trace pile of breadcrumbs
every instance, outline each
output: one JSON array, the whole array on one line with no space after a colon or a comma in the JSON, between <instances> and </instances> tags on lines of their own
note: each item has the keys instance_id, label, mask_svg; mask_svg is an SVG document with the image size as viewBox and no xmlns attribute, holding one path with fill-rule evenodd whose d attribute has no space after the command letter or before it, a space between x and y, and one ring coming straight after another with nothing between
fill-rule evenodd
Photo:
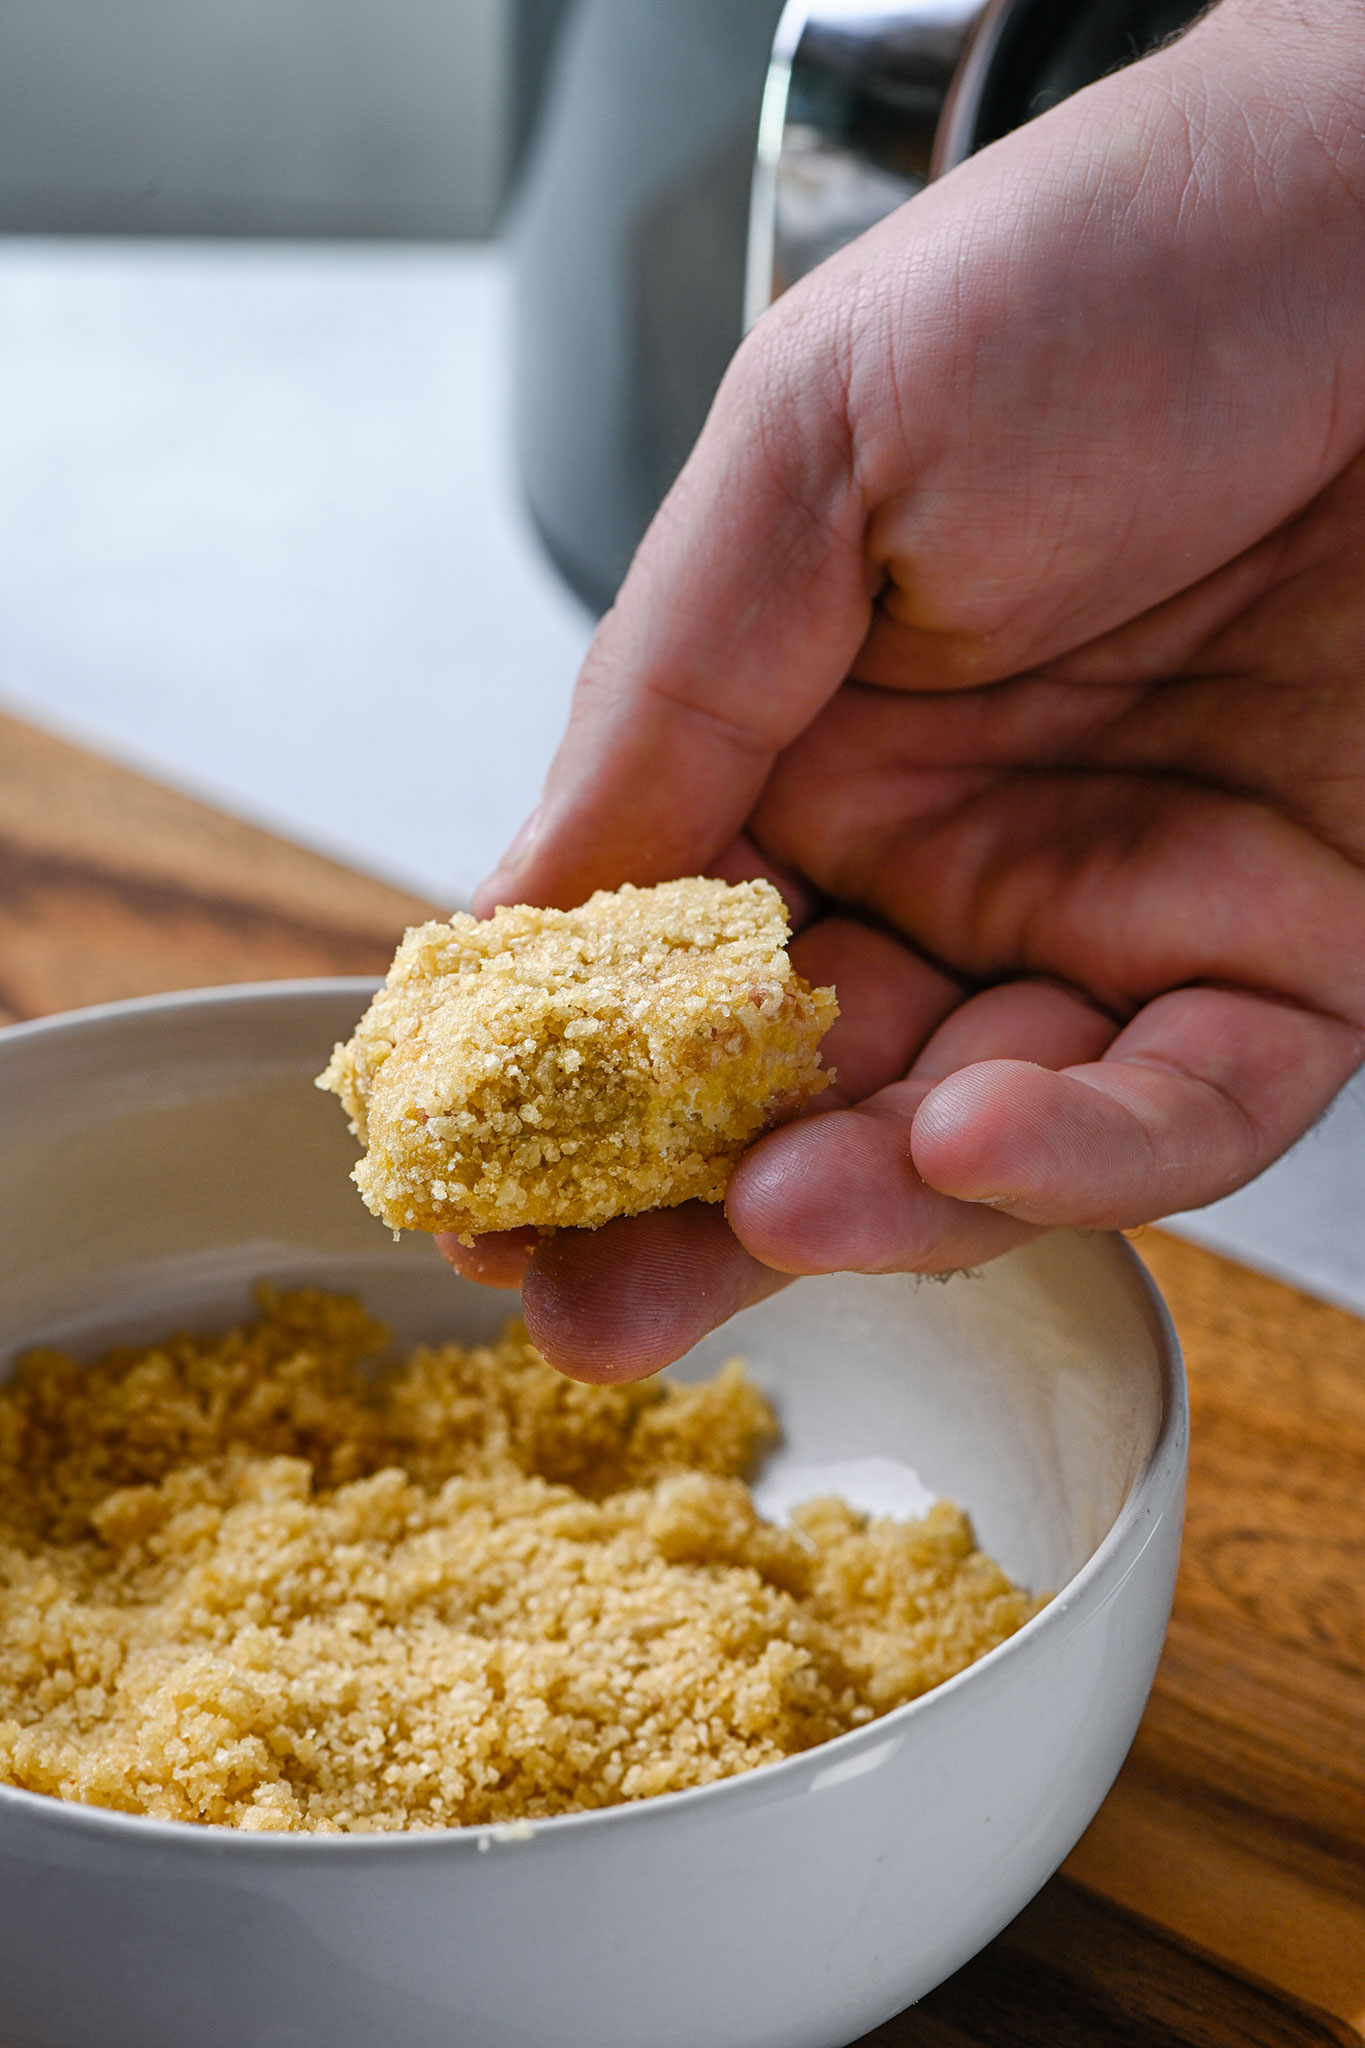
<instances>
[{"instance_id":1,"label":"pile of breadcrumbs","mask_svg":"<svg viewBox=\"0 0 1365 2048\"><path fill-rule=\"evenodd\" d=\"M258 1321L219 1340L182 1336L81 1367L56 1352L32 1354L0 1397L0 1781L125 1812L269 1830L372 1831L531 1819L696 1786L787 1756L868 1721L960 1670L1018 1628L1038 1606L975 1548L965 1516L942 1503L919 1523L873 1522L828 1498L798 1511L788 1529L759 1521L742 1476L774 1434L772 1412L735 1362L709 1383L583 1387L554 1374L515 1326L490 1348L439 1347L368 1379L360 1365L385 1334L348 1298L264 1294Z\"/></svg>"}]
</instances>

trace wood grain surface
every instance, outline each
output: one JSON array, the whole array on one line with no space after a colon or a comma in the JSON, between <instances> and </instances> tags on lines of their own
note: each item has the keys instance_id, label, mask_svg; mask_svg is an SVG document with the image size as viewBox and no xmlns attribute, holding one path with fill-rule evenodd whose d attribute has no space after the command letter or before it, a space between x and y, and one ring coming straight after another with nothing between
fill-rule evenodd
<instances>
[{"instance_id":1,"label":"wood grain surface","mask_svg":"<svg viewBox=\"0 0 1365 2048\"><path fill-rule=\"evenodd\" d=\"M1351 2028L1269 1984L1256 1982L1064 1878L1057 1878L984 1953L931 1994L913 2011L864 2038L869 2048L1097 2048L1212 2048L1236 2042L1240 2048L1351 2048L1360 2038Z\"/></svg>"},{"instance_id":2,"label":"wood grain surface","mask_svg":"<svg viewBox=\"0 0 1365 2048\"><path fill-rule=\"evenodd\" d=\"M1365 2041L1365 1322L1152 1230L1137 1241L1170 1303L1189 1364L1194 1428L1187 1533L1173 1624L1148 1712L1117 1786L1060 1875L993 1945L917 2007L867 2038L882 2048L1361 2048ZM173 987L291 975L381 972L404 925L432 907L20 724L0 717L0 1005L8 1019Z\"/></svg>"},{"instance_id":3,"label":"wood grain surface","mask_svg":"<svg viewBox=\"0 0 1365 2048\"><path fill-rule=\"evenodd\" d=\"M423 901L312 853L0 714L0 1023L90 1003L178 988L284 976L383 973L404 926L436 913Z\"/></svg>"}]
</instances>

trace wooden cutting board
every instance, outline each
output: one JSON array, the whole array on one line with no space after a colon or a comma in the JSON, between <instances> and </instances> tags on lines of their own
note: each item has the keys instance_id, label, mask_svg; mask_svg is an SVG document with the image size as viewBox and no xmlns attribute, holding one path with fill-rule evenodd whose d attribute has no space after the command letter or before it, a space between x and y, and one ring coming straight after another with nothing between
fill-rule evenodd
<instances>
[{"instance_id":1,"label":"wooden cutting board","mask_svg":"<svg viewBox=\"0 0 1365 2048\"><path fill-rule=\"evenodd\" d=\"M1188 1525L1176 1611L1148 1713L1119 1782L1063 1872L992 1946L914 2009L868 2038L883 2048L1308 2048L1365 2043L1365 1322L1156 1231L1137 1240L1169 1301L1187 1353L1194 1415ZM404 925L433 907L8 719L0 718L0 1021L175 987L283 976L381 972Z\"/></svg>"}]
</instances>

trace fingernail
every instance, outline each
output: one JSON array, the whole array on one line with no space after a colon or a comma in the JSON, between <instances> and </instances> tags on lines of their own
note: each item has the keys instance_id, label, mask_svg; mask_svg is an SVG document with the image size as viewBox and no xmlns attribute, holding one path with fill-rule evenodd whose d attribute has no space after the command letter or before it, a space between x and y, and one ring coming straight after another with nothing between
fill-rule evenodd
<instances>
[{"instance_id":1,"label":"fingernail","mask_svg":"<svg viewBox=\"0 0 1365 2048\"><path fill-rule=\"evenodd\" d=\"M505 872L515 867L529 850L538 833L542 807L538 802L514 835L498 864L498 873Z\"/></svg>"},{"instance_id":2,"label":"fingernail","mask_svg":"<svg viewBox=\"0 0 1365 2048\"><path fill-rule=\"evenodd\" d=\"M539 829L542 806L538 803L515 834L492 872L477 886L472 903L477 916L486 916L500 904L513 900L508 891L514 889L517 871L532 848Z\"/></svg>"}]
</instances>

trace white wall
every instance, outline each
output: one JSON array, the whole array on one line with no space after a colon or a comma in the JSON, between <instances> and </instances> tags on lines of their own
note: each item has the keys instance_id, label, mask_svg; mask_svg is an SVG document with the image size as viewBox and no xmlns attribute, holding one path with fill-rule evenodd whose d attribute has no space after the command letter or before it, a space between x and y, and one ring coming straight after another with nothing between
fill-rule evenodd
<instances>
[{"instance_id":1,"label":"white wall","mask_svg":"<svg viewBox=\"0 0 1365 2048\"><path fill-rule=\"evenodd\" d=\"M506 424L511 310L507 254L498 244L204 242L0 237L0 694L5 704L450 904L464 899L531 807L564 719L591 625L543 557L525 523Z\"/></svg>"},{"instance_id":2,"label":"white wall","mask_svg":"<svg viewBox=\"0 0 1365 2048\"><path fill-rule=\"evenodd\" d=\"M0 7L0 230L240 234L479 235L489 230L501 196L510 130L511 0L4 0Z\"/></svg>"}]
</instances>

